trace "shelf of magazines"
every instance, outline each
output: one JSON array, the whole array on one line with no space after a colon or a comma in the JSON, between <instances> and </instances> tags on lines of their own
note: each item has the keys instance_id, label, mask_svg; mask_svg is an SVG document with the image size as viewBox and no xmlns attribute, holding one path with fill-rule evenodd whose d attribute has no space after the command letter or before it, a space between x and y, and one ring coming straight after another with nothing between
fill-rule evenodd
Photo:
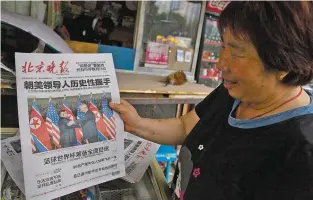
<instances>
[{"instance_id":1,"label":"shelf of magazines","mask_svg":"<svg viewBox=\"0 0 313 200\"><path fill-rule=\"evenodd\" d=\"M92 187L77 191L67 195L53 199L54 200L73 200L71 199L80 200L113 200L125 200L123 199L134 200L138 199L145 200L165 200L170 198L170 193L165 178L161 169L156 160L153 160L148 168L139 182L135 183L130 183L122 179L117 179L97 185ZM12 199L27 200L23 194L11 176L10 176L5 167L1 161L1 200L14 200ZM17 135L18 129L14 128L2 128L1 135L1 139L3 140Z\"/></svg>"}]
</instances>

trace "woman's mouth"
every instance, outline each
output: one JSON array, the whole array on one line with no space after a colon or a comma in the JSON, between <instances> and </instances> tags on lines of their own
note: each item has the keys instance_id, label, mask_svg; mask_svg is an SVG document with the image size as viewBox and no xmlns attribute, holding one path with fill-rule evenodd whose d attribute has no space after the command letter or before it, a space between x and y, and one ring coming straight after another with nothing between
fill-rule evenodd
<instances>
[{"instance_id":1,"label":"woman's mouth","mask_svg":"<svg viewBox=\"0 0 313 200\"><path fill-rule=\"evenodd\" d=\"M236 81L224 79L224 83L223 83L225 88L227 89L231 89L231 88L235 87L238 82L239 81Z\"/></svg>"}]
</instances>

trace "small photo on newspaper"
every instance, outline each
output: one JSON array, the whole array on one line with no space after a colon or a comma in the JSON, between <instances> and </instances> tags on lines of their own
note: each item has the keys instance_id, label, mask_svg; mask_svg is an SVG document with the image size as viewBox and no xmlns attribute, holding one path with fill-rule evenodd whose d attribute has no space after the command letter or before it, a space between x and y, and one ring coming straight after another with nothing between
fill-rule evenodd
<instances>
[{"instance_id":1,"label":"small photo on newspaper","mask_svg":"<svg viewBox=\"0 0 313 200\"><path fill-rule=\"evenodd\" d=\"M28 54L16 53L17 89L21 147L12 144L18 150L22 152L26 199L51 199L104 182L121 177L125 175L124 158L124 130L123 123L118 114L111 110L109 102L119 103L120 99L113 61L111 54Z\"/></svg>"}]
</instances>

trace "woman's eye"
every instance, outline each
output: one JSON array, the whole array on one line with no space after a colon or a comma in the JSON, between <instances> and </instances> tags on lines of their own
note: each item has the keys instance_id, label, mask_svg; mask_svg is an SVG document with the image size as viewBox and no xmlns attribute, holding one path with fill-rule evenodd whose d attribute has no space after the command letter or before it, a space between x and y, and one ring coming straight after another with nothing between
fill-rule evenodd
<instances>
[{"instance_id":1,"label":"woman's eye","mask_svg":"<svg viewBox=\"0 0 313 200\"><path fill-rule=\"evenodd\" d=\"M238 56L232 52L231 51L231 56L236 57Z\"/></svg>"},{"instance_id":2,"label":"woman's eye","mask_svg":"<svg viewBox=\"0 0 313 200\"><path fill-rule=\"evenodd\" d=\"M231 51L231 55L232 57L243 58L244 57L241 53L241 55L236 54L232 52Z\"/></svg>"}]
</instances>

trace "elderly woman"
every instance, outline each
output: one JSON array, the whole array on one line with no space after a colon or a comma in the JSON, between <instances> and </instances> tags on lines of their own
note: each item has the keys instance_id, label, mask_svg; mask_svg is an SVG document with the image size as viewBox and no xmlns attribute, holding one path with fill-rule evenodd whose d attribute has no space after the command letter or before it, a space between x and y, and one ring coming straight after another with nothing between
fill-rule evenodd
<instances>
[{"instance_id":1,"label":"elderly woman","mask_svg":"<svg viewBox=\"0 0 313 200\"><path fill-rule=\"evenodd\" d=\"M138 136L158 143L175 145L182 144L180 174L176 173L174 177L174 185L180 183L180 188L173 188L179 199L193 200L313 200L313 95L301 88L313 79L313 2L231 2L220 16L220 29L222 34L223 46L218 67L223 73L224 82L190 112L178 119L162 119L158 120L141 118L130 104L124 101L119 105L112 105L113 109L120 113L125 125L126 130Z\"/></svg>"}]
</instances>

